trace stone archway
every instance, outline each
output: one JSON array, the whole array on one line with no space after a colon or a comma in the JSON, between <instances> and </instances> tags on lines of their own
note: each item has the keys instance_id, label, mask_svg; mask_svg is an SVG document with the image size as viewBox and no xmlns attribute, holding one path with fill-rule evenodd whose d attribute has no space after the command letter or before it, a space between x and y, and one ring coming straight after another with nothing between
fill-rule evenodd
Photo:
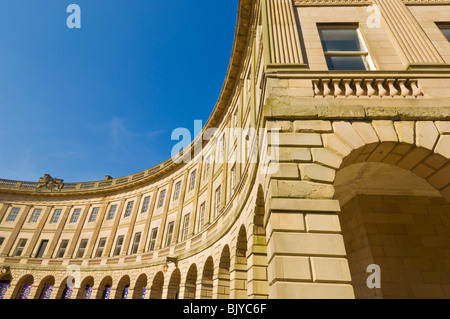
<instances>
[{"instance_id":1,"label":"stone archway","mask_svg":"<svg viewBox=\"0 0 450 319\"><path fill-rule=\"evenodd\" d=\"M220 257L217 278L217 284L215 284L217 291L217 299L228 299L230 296L230 262L231 264L230 255L230 250L228 245L225 245L223 249Z\"/></svg>"},{"instance_id":2,"label":"stone archway","mask_svg":"<svg viewBox=\"0 0 450 319\"><path fill-rule=\"evenodd\" d=\"M94 285L94 279L92 276L88 276L81 282L80 287L77 294L76 299L91 299Z\"/></svg>"},{"instance_id":3,"label":"stone archway","mask_svg":"<svg viewBox=\"0 0 450 319\"><path fill-rule=\"evenodd\" d=\"M408 151L394 163L363 161L356 163L344 158L345 166L337 171L334 184L336 191L335 198L339 200L341 208L339 216L353 286L356 298L450 298L450 259L446 253L450 248L450 203L442 196L445 195L429 183L426 178L438 173L425 173L425 169L417 169L417 165L428 165L419 163L409 169L403 168L408 154L426 153L423 149L409 145L396 145ZM380 271L378 280L381 288L368 287L368 268L375 264ZM445 165L442 155L428 154L429 159L423 158L424 162ZM348 158L355 157L352 151Z\"/></svg>"},{"instance_id":4,"label":"stone archway","mask_svg":"<svg viewBox=\"0 0 450 319\"><path fill-rule=\"evenodd\" d=\"M115 298L113 299L127 299L130 285L130 278L128 275L124 275L119 281L116 290Z\"/></svg>"},{"instance_id":5,"label":"stone archway","mask_svg":"<svg viewBox=\"0 0 450 319\"><path fill-rule=\"evenodd\" d=\"M158 272L155 276L151 287L150 295L150 299L162 299L163 290L164 280L164 275L162 272Z\"/></svg>"},{"instance_id":6,"label":"stone archway","mask_svg":"<svg viewBox=\"0 0 450 319\"><path fill-rule=\"evenodd\" d=\"M113 283L112 278L111 276L107 276L103 278L99 285L96 297L96 299L110 299L111 297L111 292Z\"/></svg>"},{"instance_id":7,"label":"stone archway","mask_svg":"<svg viewBox=\"0 0 450 319\"><path fill-rule=\"evenodd\" d=\"M12 299L28 299L32 286L34 282L34 277L31 275L24 275L24 276L20 278L16 285L12 295Z\"/></svg>"},{"instance_id":8,"label":"stone archway","mask_svg":"<svg viewBox=\"0 0 450 319\"><path fill-rule=\"evenodd\" d=\"M398 170L403 169L428 183L435 195L448 200L450 196L450 171L449 156L450 142L448 138L448 128L437 122L427 121L414 122L381 120L377 121L340 121L333 122L321 121L313 122L324 126L313 133L303 133L288 135L282 135L281 142L297 146L293 148L282 145L279 150L283 160L298 159L299 163L285 162L280 163L280 171L268 179L269 183L268 199L265 206L265 224L267 229L269 269L270 294L272 298L354 298L355 294L346 251L349 240L344 238L339 218L345 214L341 210L342 194L347 197L352 194L348 189L340 192L334 183L337 175L348 167L360 163L366 168L373 163L385 164ZM360 187L356 186L356 192L360 191ZM424 291L430 286L422 286ZM385 180L394 179L388 176ZM394 248L389 253L394 254Z\"/></svg>"},{"instance_id":9,"label":"stone archway","mask_svg":"<svg viewBox=\"0 0 450 319\"><path fill-rule=\"evenodd\" d=\"M246 229L244 225L242 225L239 231L236 244L236 249L235 253L234 262L232 261L233 268L231 272L231 288L230 290L231 298L236 299L244 299L248 298L247 285L247 244L247 234Z\"/></svg>"},{"instance_id":10,"label":"stone archway","mask_svg":"<svg viewBox=\"0 0 450 319\"><path fill-rule=\"evenodd\" d=\"M213 295L213 283L214 263L212 257L210 257L212 256L208 257L205 263L203 270L201 282L201 296L200 294L201 299L212 299Z\"/></svg>"},{"instance_id":11,"label":"stone archway","mask_svg":"<svg viewBox=\"0 0 450 319\"><path fill-rule=\"evenodd\" d=\"M147 275L145 274L141 274L137 279L134 287L132 299L144 299L147 292L146 293L147 281Z\"/></svg>"},{"instance_id":12,"label":"stone archway","mask_svg":"<svg viewBox=\"0 0 450 319\"><path fill-rule=\"evenodd\" d=\"M179 299L179 294L181 278L181 273L180 271L177 267L172 273L172 274L169 281L167 295L167 299Z\"/></svg>"},{"instance_id":13,"label":"stone archway","mask_svg":"<svg viewBox=\"0 0 450 319\"><path fill-rule=\"evenodd\" d=\"M186 278L185 289L184 299L195 299L197 280L197 275L198 273L196 264L192 264L189 268Z\"/></svg>"},{"instance_id":14,"label":"stone archway","mask_svg":"<svg viewBox=\"0 0 450 319\"><path fill-rule=\"evenodd\" d=\"M54 289L55 282L55 278L53 276L49 275L42 279L37 289L34 299L50 299L52 293Z\"/></svg>"}]
</instances>

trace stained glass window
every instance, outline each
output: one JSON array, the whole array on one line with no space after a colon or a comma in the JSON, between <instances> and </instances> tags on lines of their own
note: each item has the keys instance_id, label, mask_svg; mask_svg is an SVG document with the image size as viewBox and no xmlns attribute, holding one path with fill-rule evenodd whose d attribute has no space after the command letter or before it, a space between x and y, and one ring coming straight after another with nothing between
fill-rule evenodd
<instances>
[{"instance_id":1,"label":"stained glass window","mask_svg":"<svg viewBox=\"0 0 450 319\"><path fill-rule=\"evenodd\" d=\"M84 299L90 299L92 294L93 288L94 287L91 287L87 286L86 289L86 291Z\"/></svg>"},{"instance_id":2,"label":"stained glass window","mask_svg":"<svg viewBox=\"0 0 450 319\"><path fill-rule=\"evenodd\" d=\"M52 292L54 287L51 285L47 286L46 286L44 291L42 299L50 299Z\"/></svg>"},{"instance_id":3,"label":"stained glass window","mask_svg":"<svg viewBox=\"0 0 450 319\"><path fill-rule=\"evenodd\" d=\"M32 286L31 284L24 284L22 288L18 299L28 299Z\"/></svg>"},{"instance_id":4,"label":"stained glass window","mask_svg":"<svg viewBox=\"0 0 450 319\"><path fill-rule=\"evenodd\" d=\"M1 283L0 284L0 299L4 299L4 297L7 291L10 286L10 284L5 282Z\"/></svg>"}]
</instances>

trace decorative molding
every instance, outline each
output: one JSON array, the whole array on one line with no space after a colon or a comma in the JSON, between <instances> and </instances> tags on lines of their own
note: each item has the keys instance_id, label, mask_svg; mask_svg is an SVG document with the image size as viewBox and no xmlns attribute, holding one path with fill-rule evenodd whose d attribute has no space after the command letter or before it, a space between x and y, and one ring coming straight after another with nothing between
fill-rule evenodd
<instances>
[{"instance_id":1,"label":"decorative molding","mask_svg":"<svg viewBox=\"0 0 450 319\"><path fill-rule=\"evenodd\" d=\"M372 0L294 0L294 6L357 6L370 5L375 2ZM407 5L435 5L450 4L450 0L401 0Z\"/></svg>"},{"instance_id":2,"label":"decorative molding","mask_svg":"<svg viewBox=\"0 0 450 319\"><path fill-rule=\"evenodd\" d=\"M373 0L294 0L294 6L340 6L353 5L351 6L360 5L368 5L373 4Z\"/></svg>"}]
</instances>

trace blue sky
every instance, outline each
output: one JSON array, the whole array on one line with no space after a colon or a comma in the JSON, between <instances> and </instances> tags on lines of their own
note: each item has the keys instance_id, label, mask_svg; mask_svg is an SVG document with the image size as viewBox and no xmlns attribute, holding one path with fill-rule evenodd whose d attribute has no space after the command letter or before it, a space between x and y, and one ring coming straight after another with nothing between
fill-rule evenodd
<instances>
[{"instance_id":1,"label":"blue sky","mask_svg":"<svg viewBox=\"0 0 450 319\"><path fill-rule=\"evenodd\" d=\"M228 67L235 31L238 0L221 1L217 0L69 0L0 0L0 178L35 181L46 173L69 182L102 180L106 174L116 177L128 175L151 167L169 158L171 150L178 141L171 141L171 132L178 127L186 127L193 133L195 119L206 122L218 98ZM67 6L73 3L81 7L81 29L69 29L66 24Z\"/></svg>"}]
</instances>

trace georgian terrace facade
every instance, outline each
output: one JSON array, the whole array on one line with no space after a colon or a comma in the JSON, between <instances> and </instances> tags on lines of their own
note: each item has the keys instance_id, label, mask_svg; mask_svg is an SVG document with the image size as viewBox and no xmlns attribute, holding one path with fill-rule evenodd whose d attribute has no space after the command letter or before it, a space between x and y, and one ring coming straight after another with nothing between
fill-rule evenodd
<instances>
[{"instance_id":1,"label":"georgian terrace facade","mask_svg":"<svg viewBox=\"0 0 450 319\"><path fill-rule=\"evenodd\" d=\"M124 177L93 182L68 183L46 175L37 182L0 180L0 298L73 299L252 298L450 298L450 1L370 0L340 1L240 0L234 45L225 81L218 101L201 135L179 154L182 161L169 160L153 168ZM369 288L366 282L370 265L377 265L381 271L381 288ZM66 286L69 275L76 279L76 287ZM277 169L267 173L267 158Z\"/></svg>"}]
</instances>

